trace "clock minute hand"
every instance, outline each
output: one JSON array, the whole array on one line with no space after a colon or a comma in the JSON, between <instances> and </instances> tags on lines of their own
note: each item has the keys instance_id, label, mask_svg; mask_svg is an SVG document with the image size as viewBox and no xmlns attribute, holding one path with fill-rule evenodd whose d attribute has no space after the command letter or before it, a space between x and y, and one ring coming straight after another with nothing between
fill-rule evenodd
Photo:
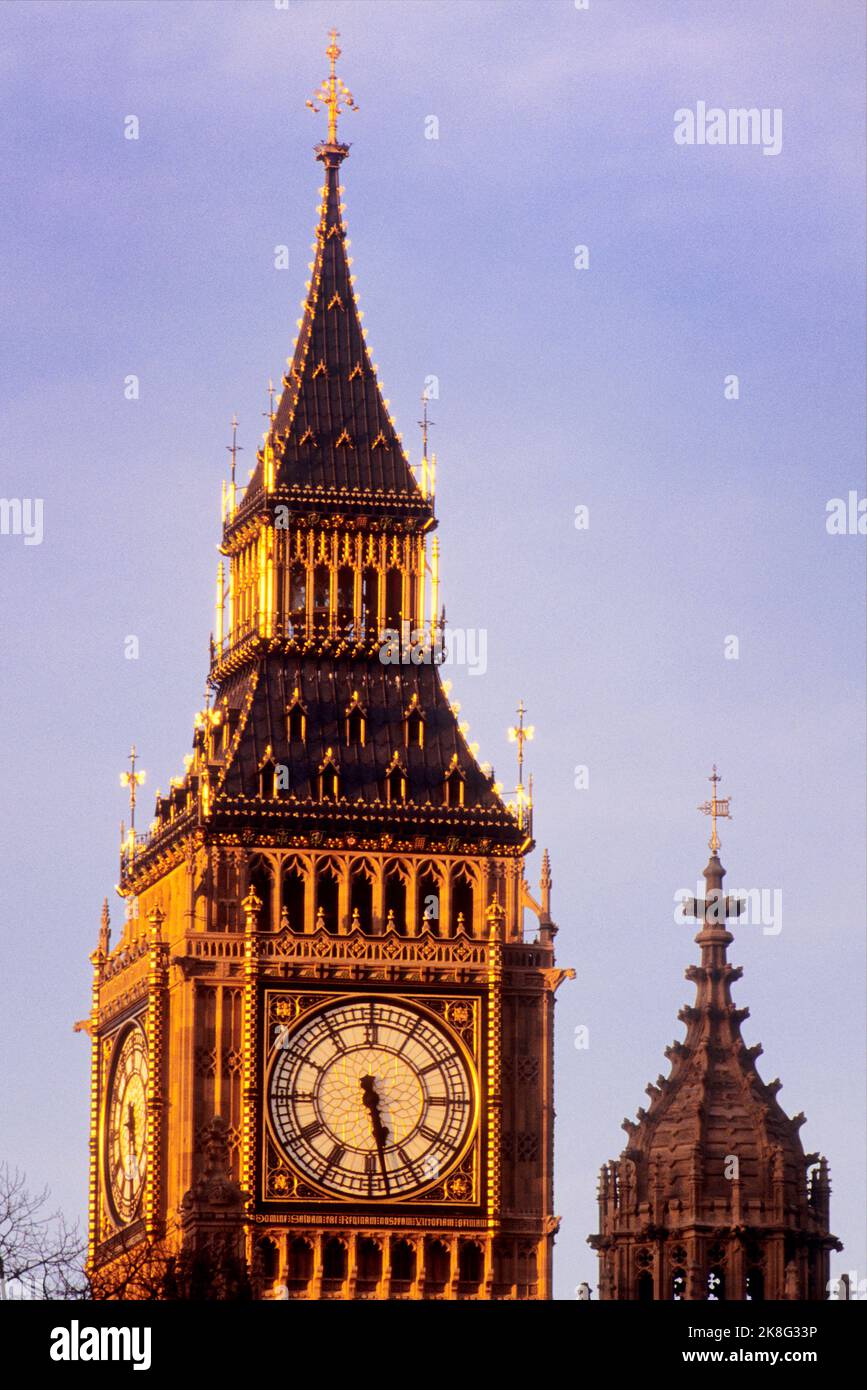
<instances>
[{"instance_id":1,"label":"clock minute hand","mask_svg":"<svg viewBox=\"0 0 867 1390\"><path fill-rule=\"evenodd\" d=\"M133 1103L128 1103L128 1108L127 1119L124 1126L127 1132L128 1147L131 1159L135 1154L135 1115Z\"/></svg>"},{"instance_id":2,"label":"clock minute hand","mask_svg":"<svg viewBox=\"0 0 867 1390\"><path fill-rule=\"evenodd\" d=\"M380 1099L376 1090L375 1079L371 1074L360 1077L360 1082L362 1094L362 1103L369 1112L372 1135L378 1152L386 1195L390 1195L390 1190L385 1161L385 1144L389 1134L388 1128L383 1125L380 1113Z\"/></svg>"},{"instance_id":3,"label":"clock minute hand","mask_svg":"<svg viewBox=\"0 0 867 1390\"><path fill-rule=\"evenodd\" d=\"M136 1140L135 1109L131 1101L128 1105L128 1116L124 1126L127 1132L128 1154L129 1165L135 1181L139 1178L139 1170Z\"/></svg>"}]
</instances>

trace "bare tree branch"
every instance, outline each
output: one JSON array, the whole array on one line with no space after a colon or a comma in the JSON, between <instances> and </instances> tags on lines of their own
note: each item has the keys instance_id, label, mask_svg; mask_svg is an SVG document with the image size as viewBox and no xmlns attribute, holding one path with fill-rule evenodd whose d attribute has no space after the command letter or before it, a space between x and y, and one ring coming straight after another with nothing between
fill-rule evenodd
<instances>
[{"instance_id":1,"label":"bare tree branch","mask_svg":"<svg viewBox=\"0 0 867 1390\"><path fill-rule=\"evenodd\" d=\"M86 1285L83 1264L86 1247L77 1225L70 1227L62 1213L49 1207L50 1195L47 1187L36 1193L29 1192L24 1174L2 1161L0 1165L0 1298L58 1299L83 1296Z\"/></svg>"}]
</instances>

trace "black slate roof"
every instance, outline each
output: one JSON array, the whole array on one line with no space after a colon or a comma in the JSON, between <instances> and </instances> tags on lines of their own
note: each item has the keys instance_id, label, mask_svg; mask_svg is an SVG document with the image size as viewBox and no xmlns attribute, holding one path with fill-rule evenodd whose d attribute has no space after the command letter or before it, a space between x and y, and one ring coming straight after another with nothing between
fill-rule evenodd
<instances>
[{"instance_id":1,"label":"black slate roof","mask_svg":"<svg viewBox=\"0 0 867 1390\"><path fill-rule=\"evenodd\" d=\"M321 489L323 503L340 503L340 493L358 503L358 494L379 495L380 506L388 498L398 514L432 510L415 480L385 404L364 337L351 277L339 191L340 164L349 150L345 145L322 145L317 152L325 167L325 181L311 282L291 366L286 373L270 436L276 454L275 489L289 488L306 506L316 502L315 493ZM242 515L263 493L263 465L260 457L240 509Z\"/></svg>"},{"instance_id":2,"label":"black slate roof","mask_svg":"<svg viewBox=\"0 0 867 1390\"><path fill-rule=\"evenodd\" d=\"M406 803L441 806L444 802L444 779L455 762L463 776L465 806L504 811L503 803L468 747L434 665L398 666L317 656L303 658L275 651L261 659L249 710L243 715L237 745L219 788L220 795L258 797L260 767L267 756L288 769L288 785L281 793L282 797L319 798L319 769L331 748L331 759L339 774L341 795L351 801L375 802L384 798L384 783L396 753L406 778ZM248 674L225 685L217 702L243 711L253 682ZM423 714L423 746L406 746L406 713L415 705ZM290 742L287 709L295 700L296 689L305 718L305 739ZM365 739L347 741L346 711L356 702L365 716Z\"/></svg>"}]
</instances>

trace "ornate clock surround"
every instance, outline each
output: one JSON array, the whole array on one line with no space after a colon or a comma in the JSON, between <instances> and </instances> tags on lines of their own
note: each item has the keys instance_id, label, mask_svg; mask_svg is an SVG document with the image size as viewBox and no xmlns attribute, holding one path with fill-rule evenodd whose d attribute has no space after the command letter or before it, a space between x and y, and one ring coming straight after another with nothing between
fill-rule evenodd
<instances>
[{"instance_id":1,"label":"ornate clock surround","mask_svg":"<svg viewBox=\"0 0 867 1390\"><path fill-rule=\"evenodd\" d=\"M453 988L418 988L406 980L393 983L362 981L356 984L344 980L318 985L300 982L296 986L263 981L260 991L258 1054L258 1157L255 1187L255 1209L258 1219L271 1223L303 1221L302 1211L310 1211L316 1222L351 1220L350 1212L362 1213L366 1223L396 1225L395 1206L406 1212L407 1223L426 1213L442 1215L445 1208L473 1221L483 1218L486 1200L485 1183L488 1161L489 1124L484 1099L488 1091L486 1057L487 998L481 990ZM269 1112L268 1078L274 1064L274 1030L287 1026L290 1038L300 1021L331 1004L373 1001L402 1006L432 1021L454 1043L455 1051L472 1074L473 1114L456 1159L446 1165L445 1171L419 1190L389 1201L338 1196L306 1180L303 1171L291 1163L276 1137Z\"/></svg>"},{"instance_id":2,"label":"ornate clock surround","mask_svg":"<svg viewBox=\"0 0 867 1390\"><path fill-rule=\"evenodd\" d=\"M152 1159L149 1143L148 1111L151 1092L151 1073L146 1015L140 1012L126 1016L105 1040L103 1052L102 1113L99 1134L99 1162L106 1217L118 1232L133 1228L143 1218L145 1198ZM138 1059L127 1077L134 1090L136 1077L141 1094L139 1101L126 1123L137 1124L139 1141L144 1160L138 1177L130 1180L136 1183L135 1194L125 1201L118 1196L112 1168L113 1133L126 1122L115 1112L117 1105L134 1105L134 1098L116 1095L120 1079L119 1071L126 1053L137 1055ZM134 1166L138 1166L140 1162L137 1151L133 1156Z\"/></svg>"}]
</instances>

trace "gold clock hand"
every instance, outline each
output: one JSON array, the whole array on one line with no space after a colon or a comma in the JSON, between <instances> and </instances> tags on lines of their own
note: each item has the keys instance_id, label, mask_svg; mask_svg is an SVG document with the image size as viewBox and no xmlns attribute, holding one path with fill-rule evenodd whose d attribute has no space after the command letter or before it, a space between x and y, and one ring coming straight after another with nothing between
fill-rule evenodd
<instances>
[{"instance_id":1,"label":"gold clock hand","mask_svg":"<svg viewBox=\"0 0 867 1390\"><path fill-rule=\"evenodd\" d=\"M383 1125L380 1114L380 1100L376 1090L375 1079L371 1074L360 1077L360 1082L362 1093L362 1102L369 1112L372 1135L377 1148L386 1196L390 1194L390 1188L386 1166L384 1149L389 1133L388 1128Z\"/></svg>"}]
</instances>

